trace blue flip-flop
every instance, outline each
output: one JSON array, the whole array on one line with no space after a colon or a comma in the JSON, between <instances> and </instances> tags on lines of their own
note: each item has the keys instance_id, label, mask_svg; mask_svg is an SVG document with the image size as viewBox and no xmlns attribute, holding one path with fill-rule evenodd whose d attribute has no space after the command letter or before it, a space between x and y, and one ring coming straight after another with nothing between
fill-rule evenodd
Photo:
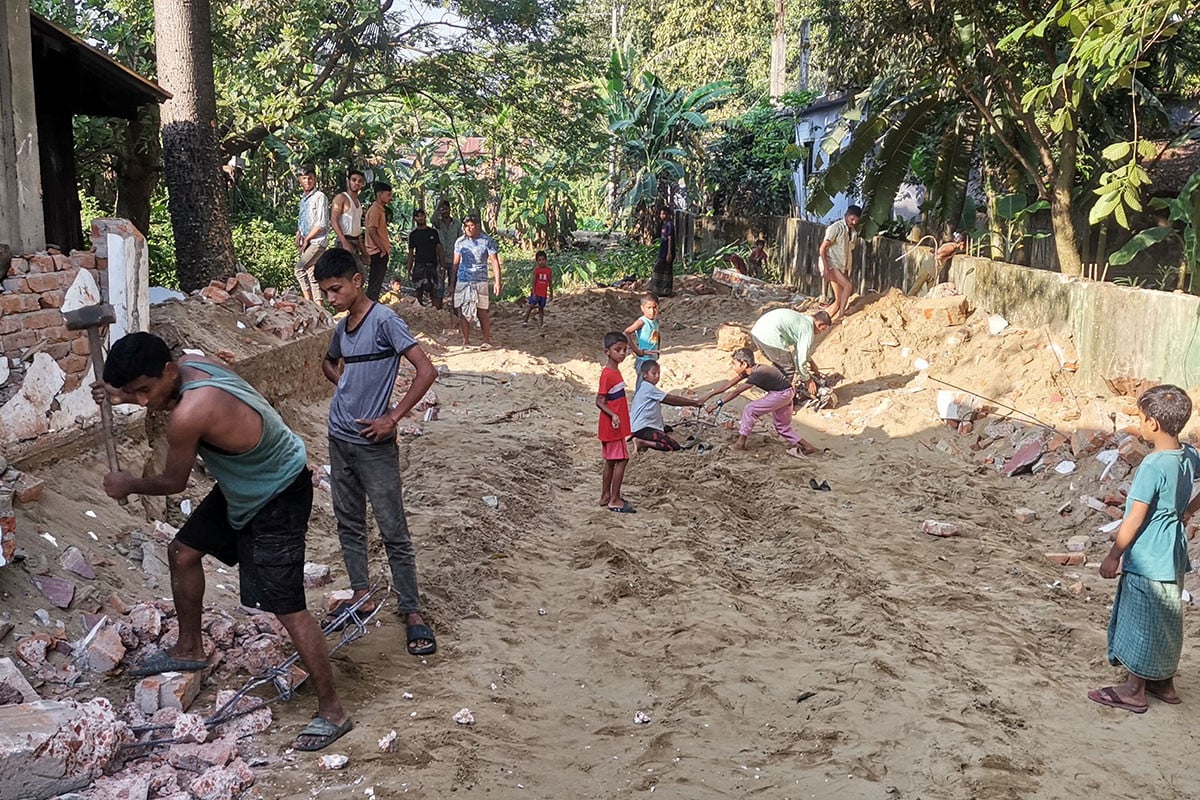
<instances>
[{"instance_id":1,"label":"blue flip-flop","mask_svg":"<svg viewBox=\"0 0 1200 800\"><path fill-rule=\"evenodd\" d=\"M629 501L625 501L624 506L617 508L609 506L608 510L615 513L636 513L636 508L635 510Z\"/></svg>"}]
</instances>

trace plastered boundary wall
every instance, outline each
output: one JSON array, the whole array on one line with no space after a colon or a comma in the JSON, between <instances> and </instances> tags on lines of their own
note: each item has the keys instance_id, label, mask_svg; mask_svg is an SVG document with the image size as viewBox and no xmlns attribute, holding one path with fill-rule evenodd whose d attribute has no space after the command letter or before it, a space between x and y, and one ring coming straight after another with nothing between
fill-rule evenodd
<instances>
[{"instance_id":1,"label":"plastered boundary wall","mask_svg":"<svg viewBox=\"0 0 1200 800\"><path fill-rule=\"evenodd\" d=\"M1071 337L1078 353L1079 379L1089 390L1104 391L1104 378L1129 377L1176 384L1188 390L1200 385L1200 296L1132 288L977 258L960 256L953 261L950 277L975 306L1003 316L1012 324L1031 329L1040 328Z\"/></svg>"},{"instance_id":2,"label":"plastered boundary wall","mask_svg":"<svg viewBox=\"0 0 1200 800\"><path fill-rule=\"evenodd\" d=\"M1073 339L1078 358L1077 381L1088 390L1105 392L1104 378L1126 377L1173 383L1188 389L1200 386L1200 297L1128 287L974 257L956 256L949 275L975 308L1002 315L1013 325ZM778 267L784 282L814 296L822 293L815 262L825 226L797 219L776 217L725 220L707 217L694 218L696 248L711 249L734 242L765 238L772 265ZM878 237L857 248L852 281L858 291L908 289L921 268L932 268L932 250Z\"/></svg>"}]
</instances>

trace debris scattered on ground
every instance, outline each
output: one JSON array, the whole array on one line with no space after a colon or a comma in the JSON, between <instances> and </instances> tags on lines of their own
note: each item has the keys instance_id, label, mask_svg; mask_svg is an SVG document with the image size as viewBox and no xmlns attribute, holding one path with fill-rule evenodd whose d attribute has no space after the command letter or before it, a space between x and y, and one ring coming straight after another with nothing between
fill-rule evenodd
<instances>
[{"instance_id":1,"label":"debris scattered on ground","mask_svg":"<svg viewBox=\"0 0 1200 800\"><path fill-rule=\"evenodd\" d=\"M952 537L960 535L958 526L950 522L933 520L925 520L921 527L922 532L931 535L941 537Z\"/></svg>"}]
</instances>

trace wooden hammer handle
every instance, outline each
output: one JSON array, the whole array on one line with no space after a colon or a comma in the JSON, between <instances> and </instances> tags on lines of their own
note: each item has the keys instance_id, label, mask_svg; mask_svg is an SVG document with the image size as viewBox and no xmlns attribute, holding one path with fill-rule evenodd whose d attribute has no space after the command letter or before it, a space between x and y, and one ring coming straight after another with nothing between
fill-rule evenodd
<instances>
[{"instance_id":1,"label":"wooden hammer handle","mask_svg":"<svg viewBox=\"0 0 1200 800\"><path fill-rule=\"evenodd\" d=\"M101 416L108 464L110 471L115 472L120 470L113 431L111 403L106 391L101 406ZM89 346L95 378L99 381L103 380L104 361L101 346L100 331L95 327L88 327ZM120 498L118 504L124 506L128 504L128 498Z\"/></svg>"}]
</instances>

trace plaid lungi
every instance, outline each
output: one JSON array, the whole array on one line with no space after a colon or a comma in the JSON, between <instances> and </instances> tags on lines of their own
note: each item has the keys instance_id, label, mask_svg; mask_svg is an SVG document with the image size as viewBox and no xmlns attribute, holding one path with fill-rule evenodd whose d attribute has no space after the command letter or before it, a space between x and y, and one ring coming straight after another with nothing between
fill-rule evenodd
<instances>
[{"instance_id":1,"label":"plaid lungi","mask_svg":"<svg viewBox=\"0 0 1200 800\"><path fill-rule=\"evenodd\" d=\"M1182 648L1183 624L1182 597L1182 575L1177 582L1155 581L1134 573L1124 572L1120 577L1108 629L1107 658L1112 665L1122 665L1133 675L1148 680L1164 680L1173 676L1177 670Z\"/></svg>"}]
</instances>

